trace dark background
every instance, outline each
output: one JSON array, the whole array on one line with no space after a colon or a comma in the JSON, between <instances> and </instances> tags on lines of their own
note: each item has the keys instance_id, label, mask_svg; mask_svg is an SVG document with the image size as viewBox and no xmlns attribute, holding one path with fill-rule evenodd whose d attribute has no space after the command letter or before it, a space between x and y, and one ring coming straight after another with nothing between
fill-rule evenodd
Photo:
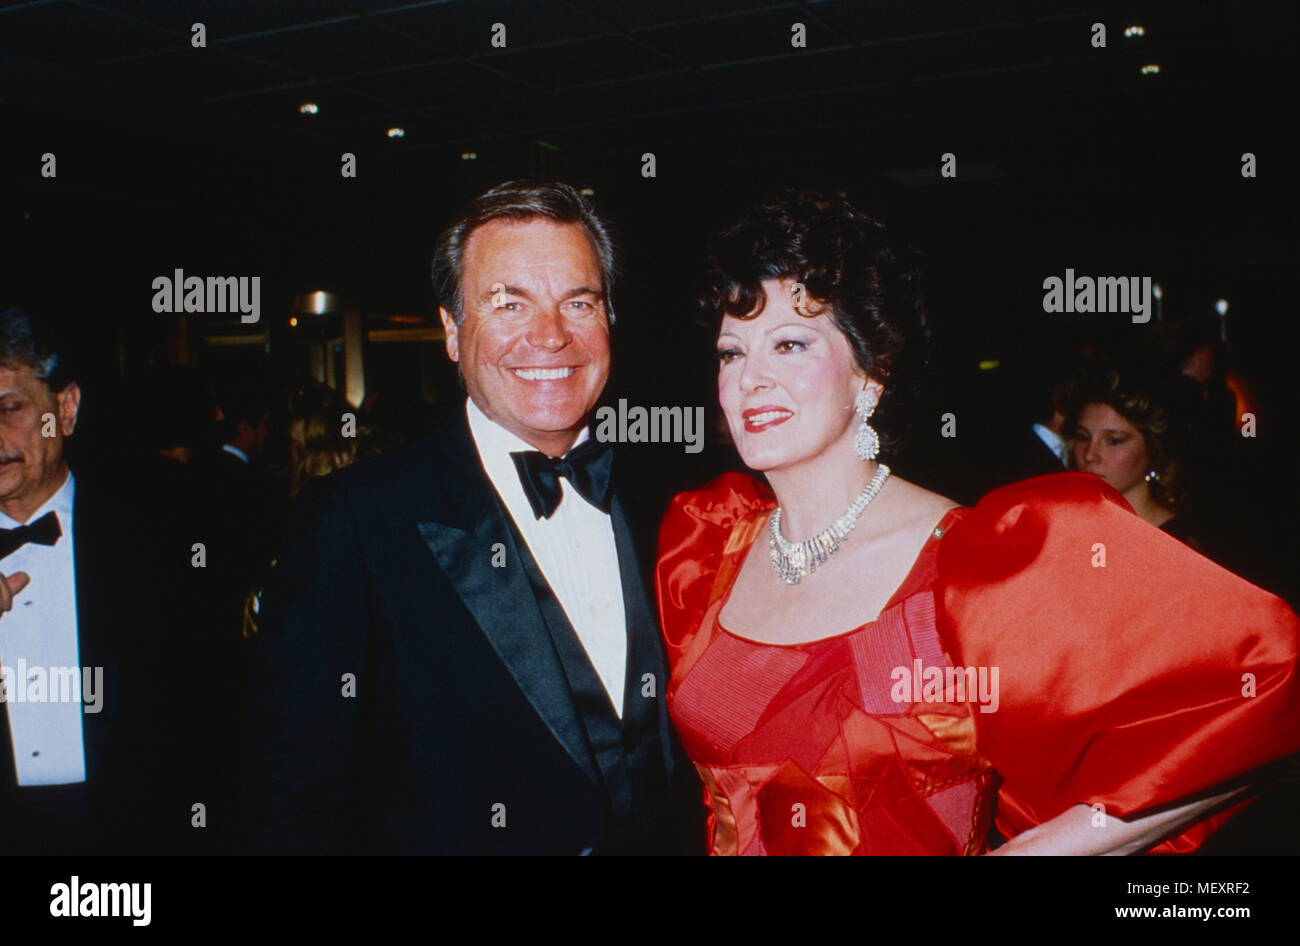
<instances>
[{"instance_id":1,"label":"dark background","mask_svg":"<svg viewBox=\"0 0 1300 946\"><path fill-rule=\"evenodd\" d=\"M1123 348L1160 329L1117 318L1044 315L1042 279L1071 267L1081 274L1149 274L1164 286L1164 321L1217 326L1213 300L1226 297L1233 370L1248 386L1259 429L1250 449L1276 516L1287 509L1294 412L1295 157L1291 142L1296 5L1228 2L725 2L719 0L480 2L175 2L171 0L0 0L0 296L71 318L82 351L87 392L79 452L110 456L150 411L128 384L149 366L177 359L173 320L151 312L151 280L180 266L189 274L260 274L270 352L205 347L203 332L240 330L194 314L187 359L215 373L265 370L287 384L306 372L301 339L326 328L287 325L295 293L327 288L367 314L367 325L434 323L428 259L436 234L465 199L506 178L552 175L589 188L616 225L627 270L618 290L615 374L607 396L645 404L713 404L709 342L692 331L691 284L706 232L735 204L784 184L839 186L927 253L933 314L941 330L927 398L917 401L901 472L971 501L993 431L1029 413L1024 377L1085 339L1105 338ZM426 346L367 346L367 382L446 405L456 398L455 374ZM957 440L938 438L940 412L958 414ZM57 154L58 178L40 177L41 153ZM357 155L358 178L340 177L341 153ZM939 177L942 153L957 155L957 179ZM191 48L191 23L205 23L208 48ZM1258 178L1241 178L1241 154L1257 155ZM794 22L806 24L807 49L790 47ZM1107 48L1091 47L1092 23L1107 25ZM489 45L494 22L506 24L507 48ZM654 152L658 176L642 178L642 153ZM1146 28L1141 39L1122 35L1131 22ZM316 116L298 114L305 100L320 105Z\"/></svg>"}]
</instances>

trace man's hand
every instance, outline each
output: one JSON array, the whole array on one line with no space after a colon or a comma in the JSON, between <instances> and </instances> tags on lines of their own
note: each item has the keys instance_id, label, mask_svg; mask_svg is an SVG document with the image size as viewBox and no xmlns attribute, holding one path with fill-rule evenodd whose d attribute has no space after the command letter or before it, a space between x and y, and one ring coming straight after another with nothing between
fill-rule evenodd
<instances>
[{"instance_id":1,"label":"man's hand","mask_svg":"<svg viewBox=\"0 0 1300 946\"><path fill-rule=\"evenodd\" d=\"M30 583L30 576L23 572L18 572L8 576L0 575L0 613L11 610L16 595Z\"/></svg>"}]
</instances>

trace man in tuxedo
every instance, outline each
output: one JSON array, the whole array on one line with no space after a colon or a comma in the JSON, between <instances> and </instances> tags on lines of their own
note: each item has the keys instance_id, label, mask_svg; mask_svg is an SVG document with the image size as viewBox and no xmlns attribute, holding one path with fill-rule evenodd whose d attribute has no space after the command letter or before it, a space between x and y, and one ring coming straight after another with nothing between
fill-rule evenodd
<instances>
[{"instance_id":1,"label":"man in tuxedo","mask_svg":"<svg viewBox=\"0 0 1300 946\"><path fill-rule=\"evenodd\" d=\"M258 382L239 377L224 384L218 396L221 447L200 458L200 475L207 480L210 533L207 568L221 621L238 635L245 596L263 585L280 539L287 502L287 485L276 480L261 464L270 430L271 402L267 390Z\"/></svg>"},{"instance_id":2,"label":"man in tuxedo","mask_svg":"<svg viewBox=\"0 0 1300 946\"><path fill-rule=\"evenodd\" d=\"M0 741L0 853L132 853L176 849L190 830L189 802L179 791L177 743L166 735L162 721L179 717L176 704L167 705L164 686L185 668L151 633L166 621L166 582L159 581L140 506L100 480L72 475L63 450L77 423L82 394L48 322L17 308L0 312L0 665L4 666L3 737ZM141 588L152 596L142 603Z\"/></svg>"},{"instance_id":3,"label":"man in tuxedo","mask_svg":"<svg viewBox=\"0 0 1300 946\"><path fill-rule=\"evenodd\" d=\"M614 253L604 224L577 192L567 185L510 183L481 195L439 239L433 266L448 354L457 363L469 401L433 436L347 468L308 487L290 517L282 553L263 602L264 625L250 689L247 813L255 849L271 852L614 854L703 852L700 787L688 762L679 754L665 707L667 668L646 582L656 523L636 529L623 475L609 446L591 439L588 418L609 377Z\"/></svg>"},{"instance_id":4,"label":"man in tuxedo","mask_svg":"<svg viewBox=\"0 0 1300 946\"><path fill-rule=\"evenodd\" d=\"M1018 481L1052 473L1063 472L1068 469L1068 433L1064 429L1065 420L1064 403L1068 386L1065 381L1051 377L1052 367L1039 367L1033 381L1025 387L1032 389L1034 412L1030 423L1017 423L1014 430L1004 432L993 440L987 463L989 474L986 488L990 489Z\"/></svg>"}]
</instances>

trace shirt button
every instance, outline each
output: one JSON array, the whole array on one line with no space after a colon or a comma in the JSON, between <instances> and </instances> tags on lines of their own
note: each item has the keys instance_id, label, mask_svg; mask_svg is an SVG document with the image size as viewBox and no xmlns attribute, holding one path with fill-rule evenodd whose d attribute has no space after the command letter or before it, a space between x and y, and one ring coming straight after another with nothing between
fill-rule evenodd
<instances>
[{"instance_id":1,"label":"shirt button","mask_svg":"<svg viewBox=\"0 0 1300 946\"><path fill-rule=\"evenodd\" d=\"M942 538L944 535L946 530L941 527L936 527L933 531L934 538Z\"/></svg>"}]
</instances>

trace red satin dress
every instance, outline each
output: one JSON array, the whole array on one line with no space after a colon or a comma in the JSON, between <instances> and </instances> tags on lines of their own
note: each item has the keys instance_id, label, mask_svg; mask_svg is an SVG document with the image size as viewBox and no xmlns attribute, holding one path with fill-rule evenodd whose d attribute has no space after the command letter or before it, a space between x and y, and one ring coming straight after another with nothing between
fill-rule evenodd
<instances>
[{"instance_id":1,"label":"red satin dress","mask_svg":"<svg viewBox=\"0 0 1300 946\"><path fill-rule=\"evenodd\" d=\"M1092 476L1061 473L994 490L974 508L952 509L937 524L907 576L875 621L849 632L797 645L763 644L730 634L717 619L743 559L755 542L766 555L763 532L775 500L746 476L728 473L704 489L676 496L662 527L656 586L671 671L667 705L704 785L710 851L715 854L982 854L991 817L1005 837L1013 836L1082 803L1104 816L1125 817L1191 796L1300 749L1300 687L1295 674L1300 621L1284 602L1229 573L1137 517L1119 494ZM1155 853L1190 852L1241 805L1160 844Z\"/></svg>"}]
</instances>

